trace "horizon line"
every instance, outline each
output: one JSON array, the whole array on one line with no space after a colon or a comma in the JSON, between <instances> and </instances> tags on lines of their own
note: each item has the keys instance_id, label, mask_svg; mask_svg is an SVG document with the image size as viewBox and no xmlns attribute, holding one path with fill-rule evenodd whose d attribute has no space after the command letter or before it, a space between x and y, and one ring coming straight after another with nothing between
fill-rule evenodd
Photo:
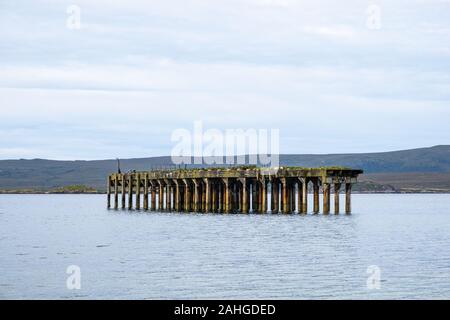
<instances>
[{"instance_id":1,"label":"horizon line","mask_svg":"<svg viewBox=\"0 0 450 320\"><path fill-rule=\"evenodd\" d=\"M422 149L428 149L440 147L450 147L450 144L439 144L426 147L419 147L407 149L402 149L387 151L362 152L344 153L281 153L277 155L280 156L328 156L332 155L336 156L343 155L359 155L376 154L398 152L410 151ZM0 159L0 161L34 161L38 160L45 161L72 162L84 162L105 161L128 160L145 159L168 158L172 157L169 155L159 155L157 156L145 156L137 158L116 158L94 159L88 159L90 160L82 159L60 159L38 158L27 158L5 159ZM275 154L247 154L243 155L231 155L228 157L243 157L256 156L265 155L272 156ZM198 158L202 158L202 159L214 157L227 157L227 155L207 156L205 157L201 156L197 156L187 155L182 157Z\"/></svg>"}]
</instances>

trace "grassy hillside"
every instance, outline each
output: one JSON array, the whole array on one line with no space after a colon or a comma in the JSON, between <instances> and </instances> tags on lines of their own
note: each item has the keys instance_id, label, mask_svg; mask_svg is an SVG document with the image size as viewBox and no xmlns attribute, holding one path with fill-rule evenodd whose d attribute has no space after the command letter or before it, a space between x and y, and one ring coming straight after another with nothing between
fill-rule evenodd
<instances>
[{"instance_id":1,"label":"grassy hillside","mask_svg":"<svg viewBox=\"0 0 450 320\"><path fill-rule=\"evenodd\" d=\"M362 182L359 187L363 191L377 191L382 192L407 189L426 190L438 189L442 191L450 191L450 145L423 148L391 152L354 154L304 155L280 155L280 165L312 167L329 166L345 166L364 169L366 174L360 178ZM59 161L35 159L33 160L0 160L0 190L15 190L19 189L48 190L74 185L82 185L104 191L106 178L108 174L117 170L116 160L78 161ZM167 167L171 165L171 157L155 157L151 158L131 159L121 160L122 171L135 170L147 170L154 168Z\"/></svg>"}]
</instances>

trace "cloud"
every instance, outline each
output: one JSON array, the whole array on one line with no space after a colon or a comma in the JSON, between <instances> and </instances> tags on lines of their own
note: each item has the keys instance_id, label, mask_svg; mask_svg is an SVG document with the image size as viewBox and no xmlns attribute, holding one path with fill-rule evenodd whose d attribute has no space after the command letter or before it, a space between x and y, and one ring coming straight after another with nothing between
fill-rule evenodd
<instances>
[{"instance_id":1,"label":"cloud","mask_svg":"<svg viewBox=\"0 0 450 320\"><path fill-rule=\"evenodd\" d=\"M41 157L65 159L130 157L170 154L170 133L177 128L191 128L195 120L202 120L208 128L280 128L282 152L350 152L415 147L448 142L450 67L450 24L445 14L446 3L438 1L382 2L381 30L371 30L366 27L367 5L355 0L338 4L334 1L256 0L216 2L198 0L190 1L76 1L81 9L81 30L66 29L66 3L49 0L30 3L22 1L1 4L0 17L0 102L2 114L0 121L0 157Z\"/></svg>"}]
</instances>

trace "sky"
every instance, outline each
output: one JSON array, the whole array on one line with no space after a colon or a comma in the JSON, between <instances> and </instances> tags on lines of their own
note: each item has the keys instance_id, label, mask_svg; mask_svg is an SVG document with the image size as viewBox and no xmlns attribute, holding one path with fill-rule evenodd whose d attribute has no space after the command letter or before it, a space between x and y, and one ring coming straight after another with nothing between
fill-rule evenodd
<instances>
[{"instance_id":1,"label":"sky","mask_svg":"<svg viewBox=\"0 0 450 320\"><path fill-rule=\"evenodd\" d=\"M195 121L200 121L205 129L279 129L280 153L334 153L375 152L433 146L450 143L450 0L329 1L273 0L206 0L114 1L98 0L44 1L0 0L0 159L37 158L74 160L81 159L129 158L169 155L174 146L171 136L178 129L193 130Z\"/></svg>"}]
</instances>

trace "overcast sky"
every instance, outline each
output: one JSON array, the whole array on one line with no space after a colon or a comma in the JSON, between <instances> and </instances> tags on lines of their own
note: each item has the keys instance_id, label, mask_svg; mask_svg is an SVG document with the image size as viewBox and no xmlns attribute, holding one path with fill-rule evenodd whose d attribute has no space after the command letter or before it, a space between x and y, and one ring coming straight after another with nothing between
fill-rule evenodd
<instances>
[{"instance_id":1,"label":"overcast sky","mask_svg":"<svg viewBox=\"0 0 450 320\"><path fill-rule=\"evenodd\" d=\"M381 151L450 144L450 0L380 1L219 0L99 1L12 1L0 0L0 159L24 158L78 159L124 158L169 155L174 145L170 138L173 131L179 128L193 129L194 121L201 120L205 129L216 128L222 130L230 128L280 129L280 152L285 153L333 153ZM81 9L81 29L69 28L67 8L73 3ZM381 9L379 20L375 8Z\"/></svg>"}]
</instances>

